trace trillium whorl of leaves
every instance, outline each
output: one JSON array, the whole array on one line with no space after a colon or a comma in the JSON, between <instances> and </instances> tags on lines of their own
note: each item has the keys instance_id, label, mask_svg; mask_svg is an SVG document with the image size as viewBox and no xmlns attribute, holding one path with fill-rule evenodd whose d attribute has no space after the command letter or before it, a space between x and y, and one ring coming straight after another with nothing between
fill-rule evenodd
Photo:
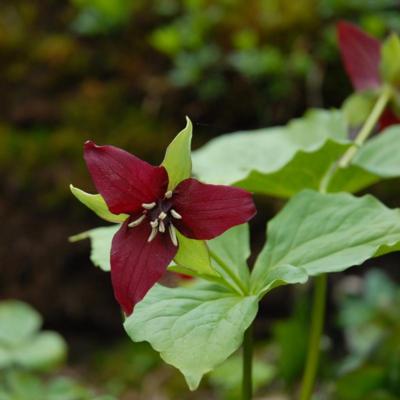
<instances>
[{"instance_id":1,"label":"trillium whorl of leaves","mask_svg":"<svg viewBox=\"0 0 400 400\"><path fill-rule=\"evenodd\" d=\"M178 238L184 236L189 239L202 240L212 239L232 227L246 222L254 216L256 211L250 193L241 189L218 185L208 185L191 178L187 178L177 182L175 187L171 187L167 169L162 166L153 166L123 150L112 146L98 146L89 140L84 147L84 157L97 190L104 199L110 211L115 214L128 214L127 218L113 238L111 253L111 275L115 296L126 314L131 314L136 303L140 301L151 287L161 278L172 259L176 256L179 247Z\"/></svg>"}]
</instances>

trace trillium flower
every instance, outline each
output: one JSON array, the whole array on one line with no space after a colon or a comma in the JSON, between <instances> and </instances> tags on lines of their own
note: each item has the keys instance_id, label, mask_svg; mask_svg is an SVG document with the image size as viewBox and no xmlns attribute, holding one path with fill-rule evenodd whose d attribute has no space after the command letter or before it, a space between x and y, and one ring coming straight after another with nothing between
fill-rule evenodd
<instances>
[{"instance_id":1,"label":"trillium flower","mask_svg":"<svg viewBox=\"0 0 400 400\"><path fill-rule=\"evenodd\" d=\"M337 25L337 32L340 50L342 58L345 68L354 88L357 92L370 91L378 91L384 85L384 80L382 77L382 67L383 47L381 42L366 33L353 24L341 20ZM390 125L396 124L400 123L400 119L389 106L383 114L379 122L379 129L381 130Z\"/></svg>"},{"instance_id":2,"label":"trillium flower","mask_svg":"<svg viewBox=\"0 0 400 400\"><path fill-rule=\"evenodd\" d=\"M245 223L253 217L256 212L251 194L244 190L227 186L206 184L190 177L191 166L190 153L182 156L170 150L161 166L154 166L119 148L112 146L99 146L89 140L84 146L84 157L95 186L111 213L122 215L126 218L112 240L111 255L111 276L115 297L127 315L131 314L135 304L141 300L152 286L162 277L171 261L182 252L196 251L197 242L214 238L233 226ZM183 144L188 142L183 135L175 139L175 148L181 149Z\"/></svg>"}]
</instances>

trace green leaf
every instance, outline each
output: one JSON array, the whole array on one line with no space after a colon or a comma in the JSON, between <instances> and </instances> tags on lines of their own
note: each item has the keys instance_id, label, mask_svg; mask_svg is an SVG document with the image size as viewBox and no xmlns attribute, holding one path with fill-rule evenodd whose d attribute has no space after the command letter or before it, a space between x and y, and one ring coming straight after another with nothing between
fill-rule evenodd
<instances>
[{"instance_id":1,"label":"green leaf","mask_svg":"<svg viewBox=\"0 0 400 400\"><path fill-rule=\"evenodd\" d=\"M386 178L400 177L400 125L395 125L386 129L378 135L368 141L358 152L354 159L353 164L379 177Z\"/></svg>"},{"instance_id":2,"label":"green leaf","mask_svg":"<svg viewBox=\"0 0 400 400\"><path fill-rule=\"evenodd\" d=\"M70 189L73 195L82 203L90 209L101 218L109 222L120 223L124 222L129 215L124 214L115 215L110 212L104 199L100 194L90 194L83 191L77 188L70 184Z\"/></svg>"},{"instance_id":3,"label":"green leaf","mask_svg":"<svg viewBox=\"0 0 400 400\"><path fill-rule=\"evenodd\" d=\"M52 332L43 332L38 335L16 349L14 349L13 354L14 362L20 366L30 369L35 369L48 370L61 363L65 359L67 350L65 341L58 333Z\"/></svg>"},{"instance_id":4,"label":"green leaf","mask_svg":"<svg viewBox=\"0 0 400 400\"><path fill-rule=\"evenodd\" d=\"M398 249L400 245L400 211L389 209L372 196L366 196L358 198L348 194L322 194L307 190L300 193L290 200L281 212L269 223L267 232L268 242L258 257L251 278L253 292L258 293L264 291L271 273L277 268L287 267L294 268L303 268L310 275L332 272L342 271L352 266L361 264L368 259Z\"/></svg>"},{"instance_id":5,"label":"green leaf","mask_svg":"<svg viewBox=\"0 0 400 400\"><path fill-rule=\"evenodd\" d=\"M381 48L381 73L384 81L397 87L400 83L400 40L397 34L391 34L384 42Z\"/></svg>"},{"instance_id":6,"label":"green leaf","mask_svg":"<svg viewBox=\"0 0 400 400\"><path fill-rule=\"evenodd\" d=\"M41 316L30 306L22 302L13 300L3 301L0 304L0 345L7 346L15 346L31 338L39 329L42 323Z\"/></svg>"},{"instance_id":7,"label":"green leaf","mask_svg":"<svg viewBox=\"0 0 400 400\"><path fill-rule=\"evenodd\" d=\"M350 145L347 135L348 128L343 113L335 111L312 110L302 118L291 122L285 127L278 127L224 135L211 141L205 146L193 154L194 172L203 180L211 183L226 184L233 184L255 192L281 197L288 197L305 188L316 188L332 162L338 158ZM292 179L295 171L296 179Z\"/></svg>"},{"instance_id":8,"label":"green leaf","mask_svg":"<svg viewBox=\"0 0 400 400\"><path fill-rule=\"evenodd\" d=\"M248 292L250 275L247 260L250 255L249 238L249 228L248 224L243 224L230 229L223 234L216 238L207 242L212 258L212 263L215 269L231 286L236 287L240 292L240 286L244 287L244 293Z\"/></svg>"},{"instance_id":9,"label":"green leaf","mask_svg":"<svg viewBox=\"0 0 400 400\"><path fill-rule=\"evenodd\" d=\"M255 318L258 306L256 296L240 297L218 285L207 283L199 283L190 287L168 288L157 285L150 290L142 302L136 305L134 313L126 319L124 326L130 337L135 341L148 341L167 363L176 367L183 373L190 389L195 390L198 386L203 375L208 372L228 358L242 343L244 332Z\"/></svg>"},{"instance_id":10,"label":"green leaf","mask_svg":"<svg viewBox=\"0 0 400 400\"><path fill-rule=\"evenodd\" d=\"M191 239L187 238L178 232L177 235L179 245L177 255L173 258L178 267L182 267L189 271L193 271L196 276L204 277L205 276L217 277L220 275L212 268L209 252L206 244L204 241ZM169 270L174 270L171 266ZM178 271L182 272L183 270Z\"/></svg>"},{"instance_id":11,"label":"green leaf","mask_svg":"<svg viewBox=\"0 0 400 400\"><path fill-rule=\"evenodd\" d=\"M174 139L167 148L164 160L161 165L165 167L168 173L169 181L168 189L172 190L182 181L190 177L192 170L191 151L192 129L192 124L189 118L185 117L187 122L186 126Z\"/></svg>"}]
</instances>

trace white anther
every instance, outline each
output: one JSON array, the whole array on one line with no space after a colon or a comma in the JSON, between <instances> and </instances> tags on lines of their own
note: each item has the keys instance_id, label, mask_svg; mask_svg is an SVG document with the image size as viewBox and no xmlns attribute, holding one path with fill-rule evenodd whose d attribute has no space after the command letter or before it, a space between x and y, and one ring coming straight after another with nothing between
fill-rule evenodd
<instances>
[{"instance_id":1,"label":"white anther","mask_svg":"<svg viewBox=\"0 0 400 400\"><path fill-rule=\"evenodd\" d=\"M156 203L154 202L151 203L143 203L142 206L144 209L150 210L153 209L156 205Z\"/></svg>"},{"instance_id":2,"label":"white anther","mask_svg":"<svg viewBox=\"0 0 400 400\"><path fill-rule=\"evenodd\" d=\"M151 242L156 236L158 232L158 229L155 227L153 227L151 232L147 240L147 242Z\"/></svg>"},{"instance_id":3,"label":"white anther","mask_svg":"<svg viewBox=\"0 0 400 400\"><path fill-rule=\"evenodd\" d=\"M163 211L159 214L158 218L161 220L164 220L167 216L167 214Z\"/></svg>"},{"instance_id":4,"label":"white anther","mask_svg":"<svg viewBox=\"0 0 400 400\"><path fill-rule=\"evenodd\" d=\"M161 220L160 219L158 230L159 228L159 232L164 233L165 231L165 225L163 221Z\"/></svg>"},{"instance_id":5,"label":"white anther","mask_svg":"<svg viewBox=\"0 0 400 400\"><path fill-rule=\"evenodd\" d=\"M165 198L170 199L172 196L172 191L167 191L165 194Z\"/></svg>"},{"instance_id":6,"label":"white anther","mask_svg":"<svg viewBox=\"0 0 400 400\"><path fill-rule=\"evenodd\" d=\"M158 222L159 224L158 220L153 220L155 221L151 221L150 224L152 228L157 228L158 226Z\"/></svg>"},{"instance_id":7,"label":"white anther","mask_svg":"<svg viewBox=\"0 0 400 400\"><path fill-rule=\"evenodd\" d=\"M169 226L169 232L172 243L176 246L178 246L178 243L175 229L173 225L171 223Z\"/></svg>"},{"instance_id":8,"label":"white anther","mask_svg":"<svg viewBox=\"0 0 400 400\"><path fill-rule=\"evenodd\" d=\"M174 217L176 219L182 219L182 216L177 212L173 209L171 209L170 212L173 218Z\"/></svg>"},{"instance_id":9,"label":"white anther","mask_svg":"<svg viewBox=\"0 0 400 400\"><path fill-rule=\"evenodd\" d=\"M144 215L141 216L137 219L128 224L128 227L132 228L137 226L140 225L141 222L145 219L146 215L142 214Z\"/></svg>"}]
</instances>

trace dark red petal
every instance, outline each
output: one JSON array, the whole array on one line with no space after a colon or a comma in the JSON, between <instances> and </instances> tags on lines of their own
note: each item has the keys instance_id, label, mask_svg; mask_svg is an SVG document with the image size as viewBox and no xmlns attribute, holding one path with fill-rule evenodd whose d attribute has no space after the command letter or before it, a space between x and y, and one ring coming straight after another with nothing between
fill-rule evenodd
<instances>
[{"instance_id":1,"label":"dark red petal","mask_svg":"<svg viewBox=\"0 0 400 400\"><path fill-rule=\"evenodd\" d=\"M181 233L190 238L201 240L206 240L211 239L221 234L228 229L232 227L249 221L256 213L256 209L250 193L241 189L227 186L204 184L192 178L182 181L175 190L173 198L173 208L182 216L181 220L175 219L174 224Z\"/></svg>"},{"instance_id":2,"label":"dark red petal","mask_svg":"<svg viewBox=\"0 0 400 400\"><path fill-rule=\"evenodd\" d=\"M381 82L379 71L379 66L381 57L380 50L381 45L379 41L367 34L356 26L350 23L342 21L337 24L337 32L340 50L341 54L347 73L350 78L354 88L360 91L370 89L374 89L380 86Z\"/></svg>"},{"instance_id":3,"label":"dark red petal","mask_svg":"<svg viewBox=\"0 0 400 400\"><path fill-rule=\"evenodd\" d=\"M134 228L130 228L127 226L130 221L126 221L115 235L112 242L111 257L111 276L115 297L127 315L131 314L136 303L140 301L154 284L157 283L166 271L167 267L177 252L177 247L173 245L171 240L168 234L158 234L152 242L147 242L151 229L149 224L145 221L140 225Z\"/></svg>"},{"instance_id":4,"label":"dark red petal","mask_svg":"<svg viewBox=\"0 0 400 400\"><path fill-rule=\"evenodd\" d=\"M127 152L114 146L98 146L90 141L86 141L84 148L84 157L95 185L98 191L104 198L111 212L116 214L125 213L131 213L135 211L140 207L142 203L149 203L163 196L167 189L168 183L168 178L167 173L164 167L155 167Z\"/></svg>"},{"instance_id":5,"label":"dark red petal","mask_svg":"<svg viewBox=\"0 0 400 400\"><path fill-rule=\"evenodd\" d=\"M381 131L388 127L392 125L399 124L400 124L400 118L389 108L387 108L383 113L380 118L379 121L379 131Z\"/></svg>"}]
</instances>

